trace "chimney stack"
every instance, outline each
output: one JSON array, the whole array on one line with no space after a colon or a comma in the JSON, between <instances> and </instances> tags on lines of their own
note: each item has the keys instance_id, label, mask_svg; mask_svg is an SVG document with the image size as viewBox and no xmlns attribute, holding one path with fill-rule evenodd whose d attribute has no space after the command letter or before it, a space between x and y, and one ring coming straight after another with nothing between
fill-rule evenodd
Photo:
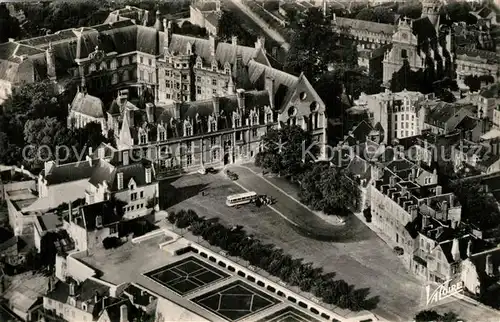
<instances>
[{"instance_id":1,"label":"chimney stack","mask_svg":"<svg viewBox=\"0 0 500 322\"><path fill-rule=\"evenodd\" d=\"M211 56L214 57L216 52L216 48L217 44L215 36L211 35L209 36L210 48Z\"/></svg>"},{"instance_id":2,"label":"chimney stack","mask_svg":"<svg viewBox=\"0 0 500 322\"><path fill-rule=\"evenodd\" d=\"M389 179L389 182L390 188L393 188L395 184L395 176L391 176Z\"/></svg>"},{"instance_id":3,"label":"chimney stack","mask_svg":"<svg viewBox=\"0 0 500 322\"><path fill-rule=\"evenodd\" d=\"M174 104L174 112L173 110L174 118L175 120L179 120L181 117L181 102L179 101L175 101Z\"/></svg>"},{"instance_id":4,"label":"chimney stack","mask_svg":"<svg viewBox=\"0 0 500 322\"><path fill-rule=\"evenodd\" d=\"M265 89L268 91L269 97L271 104L271 108L274 108L274 99L275 83L274 79L273 79L270 77L266 77L265 80Z\"/></svg>"},{"instance_id":5,"label":"chimney stack","mask_svg":"<svg viewBox=\"0 0 500 322\"><path fill-rule=\"evenodd\" d=\"M99 299L99 293L96 291L95 290L94 297L94 303L97 303Z\"/></svg>"},{"instance_id":6,"label":"chimney stack","mask_svg":"<svg viewBox=\"0 0 500 322\"><path fill-rule=\"evenodd\" d=\"M148 123L154 123L154 118L155 108L154 104L150 103L146 103L146 112L148 120Z\"/></svg>"},{"instance_id":7,"label":"chimney stack","mask_svg":"<svg viewBox=\"0 0 500 322\"><path fill-rule=\"evenodd\" d=\"M439 184L438 186L436 186L435 190L436 192L436 196L438 196L442 194L442 188Z\"/></svg>"},{"instance_id":8,"label":"chimney stack","mask_svg":"<svg viewBox=\"0 0 500 322\"><path fill-rule=\"evenodd\" d=\"M245 110L245 90L243 89L237 89L237 98L238 108L241 110Z\"/></svg>"},{"instance_id":9,"label":"chimney stack","mask_svg":"<svg viewBox=\"0 0 500 322\"><path fill-rule=\"evenodd\" d=\"M232 36L232 45L236 46L238 42L238 37L236 36Z\"/></svg>"},{"instance_id":10,"label":"chimney stack","mask_svg":"<svg viewBox=\"0 0 500 322\"><path fill-rule=\"evenodd\" d=\"M124 304L120 306L120 322L129 322L128 317L128 310L127 305Z\"/></svg>"},{"instance_id":11,"label":"chimney stack","mask_svg":"<svg viewBox=\"0 0 500 322\"><path fill-rule=\"evenodd\" d=\"M425 229L427 227L428 223L428 219L426 215L422 214L422 227L420 228Z\"/></svg>"},{"instance_id":12,"label":"chimney stack","mask_svg":"<svg viewBox=\"0 0 500 322\"><path fill-rule=\"evenodd\" d=\"M97 215L95 218L95 224L96 228L102 228L102 217L101 215Z\"/></svg>"},{"instance_id":13,"label":"chimney stack","mask_svg":"<svg viewBox=\"0 0 500 322\"><path fill-rule=\"evenodd\" d=\"M147 167L146 169L145 167L145 178L146 184L150 184L152 181L152 171L151 167Z\"/></svg>"},{"instance_id":14,"label":"chimney stack","mask_svg":"<svg viewBox=\"0 0 500 322\"><path fill-rule=\"evenodd\" d=\"M72 211L73 213L72 205L72 201L69 201L68 206L68 220L70 224L72 221Z\"/></svg>"},{"instance_id":15,"label":"chimney stack","mask_svg":"<svg viewBox=\"0 0 500 322\"><path fill-rule=\"evenodd\" d=\"M492 276L494 273L493 268L492 255L490 254L489 253L486 257L485 272L488 276Z\"/></svg>"},{"instance_id":16,"label":"chimney stack","mask_svg":"<svg viewBox=\"0 0 500 322\"><path fill-rule=\"evenodd\" d=\"M442 208L443 216L443 220L447 221L448 219L448 213L449 209L448 200L447 202L446 200L442 202Z\"/></svg>"}]
</instances>

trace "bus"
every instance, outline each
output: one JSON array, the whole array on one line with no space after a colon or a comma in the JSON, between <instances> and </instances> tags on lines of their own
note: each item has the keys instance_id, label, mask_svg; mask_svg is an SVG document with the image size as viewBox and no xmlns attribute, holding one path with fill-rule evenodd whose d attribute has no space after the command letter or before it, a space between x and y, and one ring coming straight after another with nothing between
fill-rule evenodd
<instances>
[{"instance_id":1,"label":"bus","mask_svg":"<svg viewBox=\"0 0 500 322\"><path fill-rule=\"evenodd\" d=\"M227 197L226 204L228 206L232 206L244 204L249 203L257 198L257 196L256 192L251 191L253 192L248 192L231 195Z\"/></svg>"}]
</instances>

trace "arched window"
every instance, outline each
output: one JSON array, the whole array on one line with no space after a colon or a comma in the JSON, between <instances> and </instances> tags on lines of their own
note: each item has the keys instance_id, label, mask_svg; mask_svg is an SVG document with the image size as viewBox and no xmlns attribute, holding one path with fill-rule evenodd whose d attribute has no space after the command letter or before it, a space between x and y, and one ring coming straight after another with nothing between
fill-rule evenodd
<instances>
[{"instance_id":1,"label":"arched window","mask_svg":"<svg viewBox=\"0 0 500 322\"><path fill-rule=\"evenodd\" d=\"M124 71L124 72L122 76L122 81L124 81L124 82L129 80L130 79L129 76L129 71L128 70Z\"/></svg>"}]
</instances>

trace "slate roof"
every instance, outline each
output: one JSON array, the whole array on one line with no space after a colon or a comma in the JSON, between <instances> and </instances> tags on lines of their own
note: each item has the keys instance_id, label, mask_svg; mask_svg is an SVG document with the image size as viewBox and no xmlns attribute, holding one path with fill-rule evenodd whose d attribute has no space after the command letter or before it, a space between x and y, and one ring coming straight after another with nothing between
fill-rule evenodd
<instances>
[{"instance_id":1,"label":"slate roof","mask_svg":"<svg viewBox=\"0 0 500 322\"><path fill-rule=\"evenodd\" d=\"M92 231L96 230L96 217L100 215L102 219L102 223L103 227L119 222L121 218L118 214L114 204L110 201L104 201L96 203L82 206L79 208L81 216L83 217L83 221L77 218L75 218L77 224L88 231Z\"/></svg>"},{"instance_id":2,"label":"slate roof","mask_svg":"<svg viewBox=\"0 0 500 322\"><path fill-rule=\"evenodd\" d=\"M383 33L387 35L391 35L396 31L396 27L393 25L361 20L354 19L341 17L336 17L334 24L342 28L351 28L356 30L360 30L375 33Z\"/></svg>"},{"instance_id":3,"label":"slate roof","mask_svg":"<svg viewBox=\"0 0 500 322\"><path fill-rule=\"evenodd\" d=\"M203 2L196 1L193 6L199 10L203 12L206 11L214 11L217 9L217 5L215 1L211 2L207 2L203 1Z\"/></svg>"},{"instance_id":4,"label":"slate roof","mask_svg":"<svg viewBox=\"0 0 500 322\"><path fill-rule=\"evenodd\" d=\"M132 284L125 288L124 293L130 296L133 303L138 305L145 306L149 305L151 303L150 299L156 299L156 297L152 296L152 294L135 286L135 285Z\"/></svg>"},{"instance_id":5,"label":"slate roof","mask_svg":"<svg viewBox=\"0 0 500 322\"><path fill-rule=\"evenodd\" d=\"M52 167L48 174L45 174L45 178L47 182L47 185L51 185L64 183L74 181L80 180L87 179L91 177L95 167L96 163L95 161L91 166L91 162L87 161L78 162L55 166Z\"/></svg>"},{"instance_id":6,"label":"slate roof","mask_svg":"<svg viewBox=\"0 0 500 322\"><path fill-rule=\"evenodd\" d=\"M113 322L121 322L120 318L121 310L121 306L126 305L127 309L127 316L130 321L133 321L135 317L136 318L140 316L141 316L141 311L139 309L132 305L128 299L123 299L125 300L118 301L108 306L106 306L105 310L107 313L109 320L106 321Z\"/></svg>"},{"instance_id":7,"label":"slate roof","mask_svg":"<svg viewBox=\"0 0 500 322\"><path fill-rule=\"evenodd\" d=\"M428 17L421 17L412 21L412 31L415 36L417 36L418 42L420 44L426 41L430 40L436 42L437 38L436 30L434 26L431 22Z\"/></svg>"},{"instance_id":8,"label":"slate roof","mask_svg":"<svg viewBox=\"0 0 500 322\"><path fill-rule=\"evenodd\" d=\"M467 259L467 249L469 240L472 242L471 247L471 254L475 254L479 252L483 251L487 248L488 244L483 241L470 236L464 236L466 237L458 238L458 242L460 254L460 259ZM449 240L439 244L439 246L442 250L449 264L454 262L453 257L451 253L453 242L453 240ZM471 256L471 258L476 258L475 256ZM477 257L480 258L480 256Z\"/></svg>"},{"instance_id":9,"label":"slate roof","mask_svg":"<svg viewBox=\"0 0 500 322\"><path fill-rule=\"evenodd\" d=\"M461 129L466 131L468 130L472 130L478 125L479 121L480 120L467 116L466 116L457 124L456 128Z\"/></svg>"},{"instance_id":10,"label":"slate roof","mask_svg":"<svg viewBox=\"0 0 500 322\"><path fill-rule=\"evenodd\" d=\"M483 281L486 279L488 279L486 273L486 259L489 254L491 256L491 260L493 265L494 273L498 274L498 267L500 267L500 248L494 248L496 249L491 249L478 254L472 255L470 258L471 261L475 266L480 279Z\"/></svg>"},{"instance_id":11,"label":"slate roof","mask_svg":"<svg viewBox=\"0 0 500 322\"><path fill-rule=\"evenodd\" d=\"M489 51L476 49L468 47L457 47L456 52L457 58L461 58L459 56L465 55L469 57L478 57L484 59L489 63L495 64L499 64L500 62L500 57L497 53Z\"/></svg>"},{"instance_id":12,"label":"slate roof","mask_svg":"<svg viewBox=\"0 0 500 322\"><path fill-rule=\"evenodd\" d=\"M96 118L104 118L104 107L103 103L100 99L96 97L82 92L78 92L75 96L72 103L71 107L72 111L73 111Z\"/></svg>"}]
</instances>

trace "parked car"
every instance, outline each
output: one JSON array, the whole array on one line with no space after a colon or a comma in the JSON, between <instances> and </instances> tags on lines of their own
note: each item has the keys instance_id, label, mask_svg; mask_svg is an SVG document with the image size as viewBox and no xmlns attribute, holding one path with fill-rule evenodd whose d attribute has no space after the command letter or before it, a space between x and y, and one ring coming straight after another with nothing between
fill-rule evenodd
<instances>
[{"instance_id":1,"label":"parked car","mask_svg":"<svg viewBox=\"0 0 500 322\"><path fill-rule=\"evenodd\" d=\"M236 180L238 179L238 175L235 173L229 170L227 170L226 173L228 177L232 180Z\"/></svg>"},{"instance_id":2,"label":"parked car","mask_svg":"<svg viewBox=\"0 0 500 322\"><path fill-rule=\"evenodd\" d=\"M205 169L207 173L209 173L214 174L218 172L215 168L211 167L209 167Z\"/></svg>"},{"instance_id":3,"label":"parked car","mask_svg":"<svg viewBox=\"0 0 500 322\"><path fill-rule=\"evenodd\" d=\"M205 168L202 168L197 171L199 174L205 175L207 172Z\"/></svg>"}]
</instances>

